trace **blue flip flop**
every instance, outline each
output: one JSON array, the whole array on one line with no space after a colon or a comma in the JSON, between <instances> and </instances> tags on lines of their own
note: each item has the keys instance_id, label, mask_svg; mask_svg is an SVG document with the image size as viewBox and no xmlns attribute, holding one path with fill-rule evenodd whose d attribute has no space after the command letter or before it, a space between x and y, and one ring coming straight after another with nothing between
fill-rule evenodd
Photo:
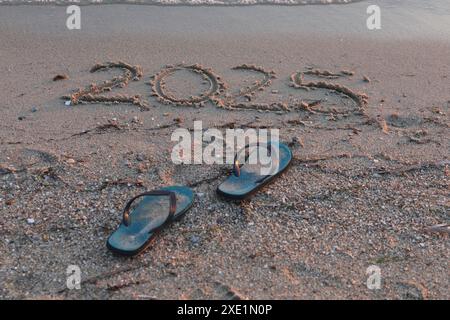
<instances>
[{"instance_id":1,"label":"blue flip flop","mask_svg":"<svg viewBox=\"0 0 450 320\"><path fill-rule=\"evenodd\" d=\"M158 190L146 192L133 197L126 205L123 212L123 219L117 230L112 233L107 241L107 247L115 253L130 256L137 255L146 249L151 243L160 231L174 221L179 219L191 208L194 198L194 193L190 188L182 186L173 186L163 188ZM138 198L142 199L130 213L131 206Z\"/></svg>"},{"instance_id":2,"label":"blue flip flop","mask_svg":"<svg viewBox=\"0 0 450 320\"><path fill-rule=\"evenodd\" d=\"M246 145L245 147L236 153L233 166L233 175L230 176L218 186L217 191L221 196L235 200L241 200L246 198L274 179L287 169L292 159L292 153L288 146L282 143L269 142L266 144L261 144L259 143ZM271 157L271 169L268 174L262 170L263 166L260 164L249 164L245 163L248 159L250 155L250 147L267 147L269 156ZM238 160L242 152L246 152L246 155L244 164L240 165Z\"/></svg>"}]
</instances>

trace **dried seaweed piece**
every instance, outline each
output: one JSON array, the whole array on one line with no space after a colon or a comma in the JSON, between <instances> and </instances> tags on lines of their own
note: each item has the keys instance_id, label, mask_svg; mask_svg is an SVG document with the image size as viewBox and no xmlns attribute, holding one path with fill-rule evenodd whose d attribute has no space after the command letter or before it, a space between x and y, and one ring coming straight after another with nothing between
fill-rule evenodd
<instances>
[{"instance_id":1,"label":"dried seaweed piece","mask_svg":"<svg viewBox=\"0 0 450 320\"><path fill-rule=\"evenodd\" d=\"M0 165L0 174L4 175L7 174L15 173L17 170L16 168L9 166L1 164Z\"/></svg>"},{"instance_id":2,"label":"dried seaweed piece","mask_svg":"<svg viewBox=\"0 0 450 320\"><path fill-rule=\"evenodd\" d=\"M428 227L427 226L424 230L425 232L434 233L450 234L450 224L442 223L444 224L439 224Z\"/></svg>"},{"instance_id":3,"label":"dried seaweed piece","mask_svg":"<svg viewBox=\"0 0 450 320\"><path fill-rule=\"evenodd\" d=\"M109 131L110 129L117 130L121 130L124 128L120 124L115 121L109 121L108 123L101 125L98 126L92 129L85 130L81 132L71 135L74 136L79 136L90 133L95 133L100 134Z\"/></svg>"},{"instance_id":4,"label":"dried seaweed piece","mask_svg":"<svg viewBox=\"0 0 450 320\"><path fill-rule=\"evenodd\" d=\"M59 75L55 75L53 78L53 81L67 80L68 78L69 77L65 74L57 74Z\"/></svg>"},{"instance_id":5,"label":"dried seaweed piece","mask_svg":"<svg viewBox=\"0 0 450 320\"><path fill-rule=\"evenodd\" d=\"M124 179L120 179L111 181L108 180L103 182L101 186L100 185L99 190L102 190L108 187L113 186L124 186L122 185L129 186L133 186L142 187L143 185L143 181L139 179L133 180L126 178L122 178Z\"/></svg>"},{"instance_id":6,"label":"dried seaweed piece","mask_svg":"<svg viewBox=\"0 0 450 320\"><path fill-rule=\"evenodd\" d=\"M445 168L449 165L450 161L448 160L444 160L442 161L421 163L413 165L408 165L397 168L390 170L379 170L377 173L381 175L385 175L389 174L394 175L402 175L411 172L424 170L437 169Z\"/></svg>"}]
</instances>

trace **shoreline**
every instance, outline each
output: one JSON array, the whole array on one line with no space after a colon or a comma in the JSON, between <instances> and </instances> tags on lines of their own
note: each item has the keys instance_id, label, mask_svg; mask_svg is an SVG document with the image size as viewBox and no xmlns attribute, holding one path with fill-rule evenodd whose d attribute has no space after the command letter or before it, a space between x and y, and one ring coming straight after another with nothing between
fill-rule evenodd
<instances>
[{"instance_id":1,"label":"shoreline","mask_svg":"<svg viewBox=\"0 0 450 320\"><path fill-rule=\"evenodd\" d=\"M60 34L71 36L94 34L99 31L108 34L115 32L144 33L150 28L169 36L177 34L190 33L189 37L199 37L220 34L228 37L231 33L253 35L263 37L266 32L273 34L278 33L282 35L308 35L324 37L344 37L359 38L369 41L378 39L385 40L438 40L446 43L450 37L450 30L446 16L442 13L446 11L450 12L450 4L437 10L424 8L421 4L410 5L407 9L397 6L388 7L389 11L383 10L381 30L371 31L366 28L366 7L364 3L354 3L347 6L340 6L326 5L319 8L315 6L296 6L292 7L280 6L269 7L265 6L245 6L229 7L207 6L198 7L190 6L171 7L167 6L137 6L125 4L103 5L96 5L84 7L82 28L78 31L71 31L66 29L64 19L67 15L62 6L47 6L35 5L23 6L21 11L12 12L20 21L21 17L20 12L26 13L37 8L36 15L43 17L46 11L51 9L55 17L42 23L32 16L22 26L27 29L30 24L40 25L38 29L30 27L29 32L42 33L51 32L56 34L58 28ZM124 25L130 19L129 15L134 15L136 22L132 24L128 24L126 29L121 29L119 24L106 20L116 11L122 13L117 17ZM180 24L167 22L175 18L190 26L185 31L179 28ZM145 15L154 16L156 12L160 15L147 22ZM8 18L1 25L3 30L8 30ZM101 23L97 23L95 15L102 17ZM198 23L190 23L188 19L197 19ZM7 9L15 6L5 6L3 12L7 13ZM321 17L327 17L327 23L322 22ZM214 19L218 15L222 15L221 19Z\"/></svg>"},{"instance_id":2,"label":"shoreline","mask_svg":"<svg viewBox=\"0 0 450 320\"><path fill-rule=\"evenodd\" d=\"M53 5L58 6L77 5L81 6L98 5L125 4L123 5L147 5L151 6L174 7L235 7L258 6L299 6L322 5L340 5L351 4L366 1L368 0L336 0L332 3L328 2L321 2L321 0L315 1L316 2L305 3L301 0L296 3L288 3L280 2L282 3L269 2L247 3L239 3L235 2L231 3L197 3L199 2L191 3L162 3L155 0L150 0L150 2L144 2L147 0L106 0L106 2L100 2L95 0L83 2L86 0L76 1L65 0L61 1L57 0L42 0L44 1L36 0L11 0L13 1L5 0L0 0L0 5Z\"/></svg>"}]
</instances>

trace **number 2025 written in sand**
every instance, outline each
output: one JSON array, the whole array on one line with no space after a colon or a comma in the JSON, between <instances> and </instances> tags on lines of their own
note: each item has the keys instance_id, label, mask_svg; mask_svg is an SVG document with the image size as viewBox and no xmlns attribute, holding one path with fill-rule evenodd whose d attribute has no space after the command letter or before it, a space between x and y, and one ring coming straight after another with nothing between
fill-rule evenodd
<instances>
[{"instance_id":1,"label":"number 2025 written in sand","mask_svg":"<svg viewBox=\"0 0 450 320\"><path fill-rule=\"evenodd\" d=\"M283 102L261 103L252 102L253 97L259 92L270 86L276 77L275 72L266 70L262 67L244 64L231 68L235 70L254 72L262 76L261 80L255 81L252 85L242 88L236 93L230 93L227 86L220 76L211 69L197 64L190 65L184 64L177 65L167 65L151 78L151 95L164 104L202 107L206 102L211 101L218 107L231 110L244 109L285 112L297 110L311 111L317 102L309 103L302 101L292 105ZM134 66L124 62L108 62L103 64L97 64L89 71L94 72L103 70L120 69L122 74L100 84L92 84L69 95L62 97L74 105L82 103L130 103L138 106L143 110L148 110L148 102L142 99L142 95L133 95L119 94L111 95L106 93L115 89L126 87L130 81L140 81L143 77L143 69L139 66ZM307 90L321 89L330 90L353 100L358 108L363 108L367 103L368 98L366 94L355 91L345 86L329 81L344 77L352 76L353 72L348 71L332 72L309 68L305 71L293 73L290 77L290 87ZM198 75L203 78L203 83L208 84L208 88L200 94L184 98L177 97L166 87L165 79L180 70L185 70ZM321 81L305 81L305 75L321 78ZM245 102L237 101L245 97Z\"/></svg>"}]
</instances>

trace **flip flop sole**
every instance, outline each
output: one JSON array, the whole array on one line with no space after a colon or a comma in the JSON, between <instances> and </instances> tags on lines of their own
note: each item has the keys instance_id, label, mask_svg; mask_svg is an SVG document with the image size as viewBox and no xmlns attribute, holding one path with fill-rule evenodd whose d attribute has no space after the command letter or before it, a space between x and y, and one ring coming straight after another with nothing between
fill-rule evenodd
<instances>
[{"instance_id":1,"label":"flip flop sole","mask_svg":"<svg viewBox=\"0 0 450 320\"><path fill-rule=\"evenodd\" d=\"M121 255L132 256L139 254L148 248L153 242L159 233L170 224L181 219L184 215L193 205L194 195L190 188L179 186L174 186L159 189L175 192L177 200L177 206L175 214L171 221L166 221L168 209L168 202L166 197L159 197L149 196L143 197L142 201L135 208L130 215L131 222L128 227L121 223L119 227L107 240L107 248L113 252Z\"/></svg>"}]
</instances>

